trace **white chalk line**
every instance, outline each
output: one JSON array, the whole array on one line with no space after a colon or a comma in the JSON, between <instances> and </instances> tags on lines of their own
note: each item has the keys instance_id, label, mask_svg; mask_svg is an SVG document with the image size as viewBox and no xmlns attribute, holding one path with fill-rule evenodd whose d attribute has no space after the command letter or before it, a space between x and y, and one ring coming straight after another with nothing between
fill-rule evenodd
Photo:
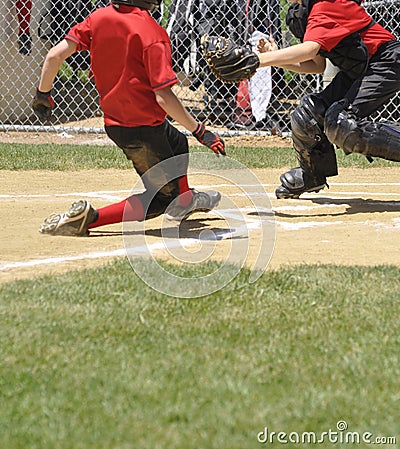
<instances>
[{"instance_id":1,"label":"white chalk line","mask_svg":"<svg viewBox=\"0 0 400 449\"><path fill-rule=\"evenodd\" d=\"M336 186L364 186L362 187L371 186L400 186L400 182L360 182L356 183L334 182L328 184L333 187ZM279 183L262 183L258 184L240 184L240 186L247 187L261 186L266 187L277 187ZM233 183L232 184L224 183L217 183L212 185L214 186L223 187L232 187L232 185L238 185ZM197 185L196 189L197 188L210 188L211 186L207 185Z\"/></svg>"},{"instance_id":2,"label":"white chalk line","mask_svg":"<svg viewBox=\"0 0 400 449\"><path fill-rule=\"evenodd\" d=\"M113 191L108 191L86 192L73 192L67 193L45 194L0 194L0 199L18 199L49 198L58 198L81 197L106 198L115 198L115 194L119 193L123 193L128 194L141 192L143 190L132 191L134 190L117 190Z\"/></svg>"},{"instance_id":3,"label":"white chalk line","mask_svg":"<svg viewBox=\"0 0 400 449\"><path fill-rule=\"evenodd\" d=\"M120 201L127 197L98 192L75 192L77 193L65 194L0 194L0 200L30 199L53 198L75 198L80 197L93 198L101 200ZM306 193L302 195L301 199L311 199L321 197L333 200L348 196L352 197L357 196L382 197L394 197L399 198L398 204L400 201L400 192L376 192L364 191L356 192L352 191L348 192L336 192L330 195L327 191L318 192L318 197L314 194ZM246 192L244 193L223 193L224 196L229 197L261 197L267 194L269 198L276 199L274 192ZM142 192L142 190L136 191L121 191L126 193L129 195ZM218 188L218 186L209 186L209 188ZM386 201L382 200L382 204L386 204ZM364 202L368 202L368 199L363 199ZM115 191L115 193L119 193L120 191Z\"/></svg>"},{"instance_id":4,"label":"white chalk line","mask_svg":"<svg viewBox=\"0 0 400 449\"><path fill-rule=\"evenodd\" d=\"M291 223L289 222L285 222L277 220L276 223L278 227L278 228L282 229L286 231L297 231L302 229L318 227L323 227L335 225L342 225L344 221L324 222L317 222L313 221L301 222Z\"/></svg>"},{"instance_id":5,"label":"white chalk line","mask_svg":"<svg viewBox=\"0 0 400 449\"><path fill-rule=\"evenodd\" d=\"M0 199L37 198L46 198L83 197L88 197L110 199L114 199L117 194L130 194L142 192L144 189L119 189L117 190L106 190L82 192L73 192L50 194L0 194ZM277 187L277 184L264 183L256 184L239 184L217 183L212 185L197 185L195 189L204 189L230 187L230 188L235 187L241 188L246 187L254 187L258 188L263 187ZM336 186L361 186L366 187L371 186L383 186L387 187L392 186L400 186L400 182L390 182L382 183L370 182L368 183L332 183L330 184L332 188ZM383 192L357 191L341 191L332 193L335 195L390 195L388 196L400 195L400 192ZM271 196L275 196L274 192L248 192L244 193L240 193L224 194L230 196L262 195L266 193ZM329 190L321 190L322 194L329 194ZM303 197L309 197L310 194L304 194ZM331 198L336 198L333 196L328 196Z\"/></svg>"},{"instance_id":6,"label":"white chalk line","mask_svg":"<svg viewBox=\"0 0 400 449\"><path fill-rule=\"evenodd\" d=\"M0 271L5 271L17 268L26 268L38 266L43 265L48 265L68 262L73 261L89 259L98 259L108 257L116 257L125 255L126 253L124 249L119 249L119 250L90 253L83 254L71 256L54 257L41 259L36 259L28 261L18 262L7 262L0 265Z\"/></svg>"}]
</instances>

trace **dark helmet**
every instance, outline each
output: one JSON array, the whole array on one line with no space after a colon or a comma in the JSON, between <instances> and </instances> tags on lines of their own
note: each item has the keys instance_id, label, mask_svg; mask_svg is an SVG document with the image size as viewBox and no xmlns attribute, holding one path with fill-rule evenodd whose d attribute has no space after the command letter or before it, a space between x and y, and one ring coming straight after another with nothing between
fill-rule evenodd
<instances>
[{"instance_id":1,"label":"dark helmet","mask_svg":"<svg viewBox=\"0 0 400 449\"><path fill-rule=\"evenodd\" d=\"M112 3L116 5L120 4L122 5L135 6L152 11L159 7L162 1L163 0L112 0Z\"/></svg>"}]
</instances>

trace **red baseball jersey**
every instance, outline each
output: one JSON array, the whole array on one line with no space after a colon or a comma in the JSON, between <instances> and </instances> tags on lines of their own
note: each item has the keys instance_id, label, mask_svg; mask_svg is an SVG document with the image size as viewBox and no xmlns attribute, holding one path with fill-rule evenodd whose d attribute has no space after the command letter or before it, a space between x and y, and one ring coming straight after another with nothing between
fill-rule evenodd
<instances>
[{"instance_id":1,"label":"red baseball jersey","mask_svg":"<svg viewBox=\"0 0 400 449\"><path fill-rule=\"evenodd\" d=\"M371 17L364 8L358 5L355 1L345 0L322 0L316 2L312 8L309 17L303 41L313 41L319 43L322 49L328 51L332 50L343 38L359 30L368 25L371 21ZM395 38L390 32L377 23L361 34L361 36L368 49L370 56L374 54L380 45Z\"/></svg>"},{"instance_id":2,"label":"red baseball jersey","mask_svg":"<svg viewBox=\"0 0 400 449\"><path fill-rule=\"evenodd\" d=\"M159 125L165 120L166 114L156 101L154 92L165 87L175 85L178 81L177 77L172 68L171 44L167 33L150 15L147 10L129 6L121 5L118 10L110 5L95 11L84 21L72 27L65 38L78 43L78 50L89 50L91 57L91 68L100 98L100 106L104 114L105 125L130 127Z\"/></svg>"}]
</instances>

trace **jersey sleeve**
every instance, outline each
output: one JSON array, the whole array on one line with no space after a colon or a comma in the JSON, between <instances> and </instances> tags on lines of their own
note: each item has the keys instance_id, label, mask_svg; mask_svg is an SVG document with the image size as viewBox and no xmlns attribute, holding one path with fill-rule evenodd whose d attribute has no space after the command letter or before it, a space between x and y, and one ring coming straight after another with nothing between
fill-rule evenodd
<instances>
[{"instance_id":1,"label":"jersey sleeve","mask_svg":"<svg viewBox=\"0 0 400 449\"><path fill-rule=\"evenodd\" d=\"M178 81L177 77L172 67L172 63L171 48L168 42L162 42L158 42L151 45L144 50L144 55L143 62L147 73L151 88L155 91L176 84Z\"/></svg>"},{"instance_id":2,"label":"jersey sleeve","mask_svg":"<svg viewBox=\"0 0 400 449\"><path fill-rule=\"evenodd\" d=\"M70 40L78 44L77 51L86 50L90 50L91 37L90 16L82 22L77 24L71 28L65 37L65 39Z\"/></svg>"},{"instance_id":3,"label":"jersey sleeve","mask_svg":"<svg viewBox=\"0 0 400 449\"><path fill-rule=\"evenodd\" d=\"M320 44L323 50L330 51L340 42L346 37L366 26L370 23L371 17L355 2L344 0L338 0L333 2L325 1L318 2L313 6L309 16L305 34L302 42L311 41L316 42Z\"/></svg>"},{"instance_id":4,"label":"jersey sleeve","mask_svg":"<svg viewBox=\"0 0 400 449\"><path fill-rule=\"evenodd\" d=\"M322 49L328 51L332 49L344 38L350 34L348 29L333 20L331 20L325 16L322 21L318 19L318 14L315 14L308 24L306 30L303 40L303 42L311 41L319 43Z\"/></svg>"}]
</instances>

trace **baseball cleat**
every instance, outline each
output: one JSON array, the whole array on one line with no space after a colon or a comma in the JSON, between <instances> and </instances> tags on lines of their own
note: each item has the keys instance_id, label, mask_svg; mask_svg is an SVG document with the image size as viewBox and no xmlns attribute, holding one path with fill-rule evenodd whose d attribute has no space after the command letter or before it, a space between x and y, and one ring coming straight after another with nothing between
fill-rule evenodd
<instances>
[{"instance_id":1,"label":"baseball cleat","mask_svg":"<svg viewBox=\"0 0 400 449\"><path fill-rule=\"evenodd\" d=\"M73 203L67 211L63 214L53 214L46 218L39 230L40 233L52 235L71 236L86 236L90 234L86 226L95 221L97 217L97 213L93 207L85 200L80 200Z\"/></svg>"},{"instance_id":2,"label":"baseball cleat","mask_svg":"<svg viewBox=\"0 0 400 449\"><path fill-rule=\"evenodd\" d=\"M282 185L278 187L275 191L276 198L279 199L298 199L302 193L317 193L325 187L325 184L318 186L303 190L300 192L295 192L291 191L284 186Z\"/></svg>"},{"instance_id":3,"label":"baseball cleat","mask_svg":"<svg viewBox=\"0 0 400 449\"><path fill-rule=\"evenodd\" d=\"M203 192L199 192L194 189L191 189L193 193L193 197L190 204L187 206L180 206L176 198L168 207L165 214L167 220L174 221L181 221L187 218L192 214L198 212L208 212L218 206L221 199L221 194L217 191L211 190Z\"/></svg>"},{"instance_id":4,"label":"baseball cleat","mask_svg":"<svg viewBox=\"0 0 400 449\"><path fill-rule=\"evenodd\" d=\"M314 192L315 194L327 186L326 178L316 177L312 177L308 175L299 167L291 170L281 175L280 178L282 185L275 190L275 194L278 199L298 199L301 194Z\"/></svg>"}]
</instances>

